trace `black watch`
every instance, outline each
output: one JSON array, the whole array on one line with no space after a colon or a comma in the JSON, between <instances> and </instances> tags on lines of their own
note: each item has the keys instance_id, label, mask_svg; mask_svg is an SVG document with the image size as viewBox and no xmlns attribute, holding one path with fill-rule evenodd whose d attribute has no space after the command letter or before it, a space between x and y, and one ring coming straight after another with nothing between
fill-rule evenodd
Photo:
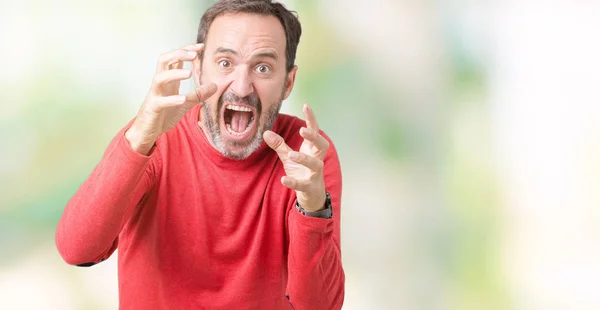
<instances>
[{"instance_id":1,"label":"black watch","mask_svg":"<svg viewBox=\"0 0 600 310\"><path fill-rule=\"evenodd\" d=\"M323 210L312 212L307 211L302 208L296 200L296 209L302 214L306 216L321 218L329 219L332 218L333 213L332 209L332 205L330 195L327 191L326 194L326 198Z\"/></svg>"}]
</instances>

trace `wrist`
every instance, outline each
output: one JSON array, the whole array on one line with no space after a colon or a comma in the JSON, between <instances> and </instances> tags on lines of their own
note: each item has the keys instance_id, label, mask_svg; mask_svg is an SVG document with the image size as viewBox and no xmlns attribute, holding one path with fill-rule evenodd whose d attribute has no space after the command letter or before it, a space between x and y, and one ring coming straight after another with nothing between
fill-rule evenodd
<instances>
[{"instance_id":1,"label":"wrist","mask_svg":"<svg viewBox=\"0 0 600 310\"><path fill-rule=\"evenodd\" d=\"M298 203L302 209L303 209L308 212L317 212L323 210L327 207L326 204L327 195L325 191L323 191L319 198L315 200L313 201L315 202L304 202L298 201Z\"/></svg>"},{"instance_id":2,"label":"wrist","mask_svg":"<svg viewBox=\"0 0 600 310\"><path fill-rule=\"evenodd\" d=\"M155 143L155 139L149 139L144 137L140 132L136 130L134 126L131 126L125 133L125 138L128 142L131 148L136 152L142 155L148 155L152 149Z\"/></svg>"}]
</instances>

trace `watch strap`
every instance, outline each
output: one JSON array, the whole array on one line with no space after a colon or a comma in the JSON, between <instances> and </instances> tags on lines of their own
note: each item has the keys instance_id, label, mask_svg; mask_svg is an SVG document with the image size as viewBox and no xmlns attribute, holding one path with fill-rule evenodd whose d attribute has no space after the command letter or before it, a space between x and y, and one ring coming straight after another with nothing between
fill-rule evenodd
<instances>
[{"instance_id":1,"label":"watch strap","mask_svg":"<svg viewBox=\"0 0 600 310\"><path fill-rule=\"evenodd\" d=\"M324 209L317 211L313 212L307 211L301 207L297 201L296 202L296 209L303 215L312 217L329 219L332 218L333 213L330 195L327 191L326 193L326 201L325 199Z\"/></svg>"}]
</instances>

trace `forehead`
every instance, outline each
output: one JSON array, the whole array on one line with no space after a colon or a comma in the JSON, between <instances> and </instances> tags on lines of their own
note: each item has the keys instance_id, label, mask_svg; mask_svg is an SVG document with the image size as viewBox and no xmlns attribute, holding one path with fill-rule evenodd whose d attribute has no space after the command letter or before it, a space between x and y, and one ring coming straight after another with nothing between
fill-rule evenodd
<instances>
[{"instance_id":1,"label":"forehead","mask_svg":"<svg viewBox=\"0 0 600 310\"><path fill-rule=\"evenodd\" d=\"M255 50L266 48L272 49L280 56L284 56L286 41L284 30L279 20L273 16L266 16L255 14L239 13L237 14L225 14L217 17L212 23L207 34L205 42L208 50L213 51L220 47L236 50L243 54L250 53Z\"/></svg>"}]
</instances>

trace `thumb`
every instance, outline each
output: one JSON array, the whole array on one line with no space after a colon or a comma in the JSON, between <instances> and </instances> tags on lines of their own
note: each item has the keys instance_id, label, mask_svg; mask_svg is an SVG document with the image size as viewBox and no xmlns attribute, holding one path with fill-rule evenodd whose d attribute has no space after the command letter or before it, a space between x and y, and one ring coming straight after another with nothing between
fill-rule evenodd
<instances>
[{"instance_id":1,"label":"thumb","mask_svg":"<svg viewBox=\"0 0 600 310\"><path fill-rule=\"evenodd\" d=\"M292 149L287 145L282 137L273 131L268 130L263 133L263 138L267 145L278 153L279 157L283 159L287 157L287 155Z\"/></svg>"},{"instance_id":2,"label":"thumb","mask_svg":"<svg viewBox=\"0 0 600 310\"><path fill-rule=\"evenodd\" d=\"M209 84L203 84L201 85L192 92L187 95L186 96L186 101L192 102L197 104L203 102L210 97L217 91L217 87L216 84L212 83L207 83Z\"/></svg>"}]
</instances>

